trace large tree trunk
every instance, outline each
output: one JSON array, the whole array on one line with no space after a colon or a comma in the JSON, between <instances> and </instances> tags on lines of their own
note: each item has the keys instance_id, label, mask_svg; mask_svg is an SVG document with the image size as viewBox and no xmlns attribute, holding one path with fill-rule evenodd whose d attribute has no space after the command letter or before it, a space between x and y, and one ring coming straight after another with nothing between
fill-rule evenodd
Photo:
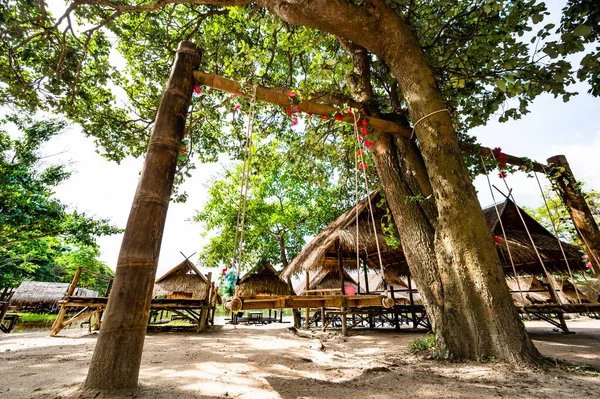
<instances>
[{"instance_id":1,"label":"large tree trunk","mask_svg":"<svg viewBox=\"0 0 600 399\"><path fill-rule=\"evenodd\" d=\"M435 249L444 302L445 324L436 327L446 330L448 354L457 358L480 359L492 356L513 362L533 362L540 356L526 333L506 284L500 262L475 192L464 164L450 116L447 112L434 112L444 110L445 106L425 57L416 38L401 17L379 0L374 0L359 7L343 0L314 0L310 2L295 0L271 2L259 1L288 22L308 26L346 38L368 49L389 65L393 76L397 79L408 107L413 123L419 122L415 129L430 180L438 215L438 224L435 234Z\"/></svg>"},{"instance_id":2,"label":"large tree trunk","mask_svg":"<svg viewBox=\"0 0 600 399\"><path fill-rule=\"evenodd\" d=\"M200 66L200 54L192 42L182 42L179 47L167 86L160 104L139 183L134 198L119 255L114 283L85 384L87 389L121 389L136 388L155 277L164 225L171 195L179 148L191 99L194 82L192 71Z\"/></svg>"}]
</instances>

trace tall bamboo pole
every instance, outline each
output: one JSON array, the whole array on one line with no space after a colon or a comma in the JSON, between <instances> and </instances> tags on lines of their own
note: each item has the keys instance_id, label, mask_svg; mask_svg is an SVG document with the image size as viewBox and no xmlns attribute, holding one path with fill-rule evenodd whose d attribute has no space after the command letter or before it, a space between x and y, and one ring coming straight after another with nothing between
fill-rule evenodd
<instances>
[{"instance_id":1,"label":"tall bamboo pole","mask_svg":"<svg viewBox=\"0 0 600 399\"><path fill-rule=\"evenodd\" d=\"M567 209L579 236L583 243L586 252L597 276L600 276L600 230L582 193L574 177L567 159L564 155L557 155L547 159L548 164L564 168L564 172L555 181L557 190Z\"/></svg>"},{"instance_id":2,"label":"tall bamboo pole","mask_svg":"<svg viewBox=\"0 0 600 399\"><path fill-rule=\"evenodd\" d=\"M191 100L194 83L193 72L200 65L200 53L193 43L185 41L180 43L167 85L161 101L148 147L148 151L133 202L121 247L112 292L109 298L105 315L85 383L85 387L91 389L126 389L135 388L137 384L155 277L164 227L176 169L179 146L183 135L187 113Z\"/></svg>"}]
</instances>

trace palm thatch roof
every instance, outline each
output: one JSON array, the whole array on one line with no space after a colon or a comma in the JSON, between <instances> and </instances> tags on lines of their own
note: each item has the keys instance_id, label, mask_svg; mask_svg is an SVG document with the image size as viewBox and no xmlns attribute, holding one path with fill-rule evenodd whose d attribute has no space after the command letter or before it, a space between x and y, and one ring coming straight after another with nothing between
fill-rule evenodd
<instances>
[{"instance_id":1,"label":"palm thatch roof","mask_svg":"<svg viewBox=\"0 0 600 399\"><path fill-rule=\"evenodd\" d=\"M569 269L574 272L585 271L585 265L580 261L581 255L577 247L562 241L559 243L558 239L524 211L509 200L487 207L483 211L493 234L499 238L496 244L506 275L514 275L508 252L509 248L518 275L526 274L543 275L545 270L540 263L536 252L536 248L543 261L543 265L549 273L568 273ZM525 229L525 224L535 244L535 249ZM566 262L561 250L561 244L565 253L567 260ZM506 243L503 236L502 225L506 233Z\"/></svg>"},{"instance_id":2,"label":"palm thatch roof","mask_svg":"<svg viewBox=\"0 0 600 399\"><path fill-rule=\"evenodd\" d=\"M205 299L208 293L209 287L209 280L187 259L186 259L156 280L154 288L154 297L160 296L170 298Z\"/></svg>"},{"instance_id":3,"label":"palm thatch roof","mask_svg":"<svg viewBox=\"0 0 600 399\"><path fill-rule=\"evenodd\" d=\"M547 278L540 279L535 276L521 276L517 277L507 277L506 281L508 286L511 291L515 303L522 305L543 304L555 302L548 290L551 287ZM593 298L587 295L579 288L566 279L557 278L550 276L557 296L561 302L565 304L574 303L588 303L597 302L597 298Z\"/></svg>"},{"instance_id":4,"label":"palm thatch roof","mask_svg":"<svg viewBox=\"0 0 600 399\"><path fill-rule=\"evenodd\" d=\"M380 270L378 250L381 255L383 267L393 269L397 275L408 275L408 266L405 258L400 248L396 249L387 245L382 226L387 211L385 207L380 208L376 206L381 197L379 191L375 191L362 200L354 207L345 212L336 219L312 240L303 249L282 272L281 275L284 279L300 273L304 270L314 271L323 269L334 272L339 269L340 261L346 270L352 270L357 268L357 244L359 251L359 256L369 269ZM369 201L373 210L376 228L374 233L369 206ZM337 258L339 250L341 259ZM358 223L358 236L357 233L357 221Z\"/></svg>"},{"instance_id":5,"label":"palm thatch roof","mask_svg":"<svg viewBox=\"0 0 600 399\"><path fill-rule=\"evenodd\" d=\"M11 304L16 306L39 307L53 307L60 300L64 298L71 283L24 281L20 285L14 292L11 300ZM80 296L97 297L99 292L83 288L76 288L73 295Z\"/></svg>"},{"instance_id":6,"label":"palm thatch roof","mask_svg":"<svg viewBox=\"0 0 600 399\"><path fill-rule=\"evenodd\" d=\"M236 290L237 295L244 297L250 297L270 295L290 295L290 287L285 281L280 278L277 272L269 262L261 262L242 277L237 285Z\"/></svg>"},{"instance_id":7,"label":"palm thatch roof","mask_svg":"<svg viewBox=\"0 0 600 399\"><path fill-rule=\"evenodd\" d=\"M333 270L323 268L309 273L309 290L328 289L334 289L341 288L341 284L339 272L339 269ZM303 295L306 290L306 278L304 276L294 288L295 293L298 295ZM344 285L347 286L357 287L357 283L349 274L346 270L343 270L344 281ZM333 292L328 294L334 294Z\"/></svg>"}]
</instances>

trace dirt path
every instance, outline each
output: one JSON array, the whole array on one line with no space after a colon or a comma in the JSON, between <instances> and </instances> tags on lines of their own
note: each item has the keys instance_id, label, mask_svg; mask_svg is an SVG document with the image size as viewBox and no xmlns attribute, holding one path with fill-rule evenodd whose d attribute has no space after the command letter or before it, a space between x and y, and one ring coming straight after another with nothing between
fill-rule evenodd
<instances>
[{"instance_id":1,"label":"dirt path","mask_svg":"<svg viewBox=\"0 0 600 399\"><path fill-rule=\"evenodd\" d=\"M509 397L532 398L600 398L600 377L556 370L546 372L520 369L500 364L470 364L420 360L405 353L408 343L424 334L365 331L344 338L333 333L317 338L298 337L279 325L261 327L225 327L205 333L148 333L140 375L141 389L131 397L156 399L176 398L189 399L233 397L238 398L362 398L383 399L410 396L429 398L486 398ZM95 397L78 391L78 385L84 380L97 336L70 329L63 337L51 338L45 333L0 335L0 396L8 398L54 398ZM600 321L577 322L572 320L569 324L578 333L570 335L553 333L547 324L527 323L538 348L546 355L600 366Z\"/></svg>"}]
</instances>

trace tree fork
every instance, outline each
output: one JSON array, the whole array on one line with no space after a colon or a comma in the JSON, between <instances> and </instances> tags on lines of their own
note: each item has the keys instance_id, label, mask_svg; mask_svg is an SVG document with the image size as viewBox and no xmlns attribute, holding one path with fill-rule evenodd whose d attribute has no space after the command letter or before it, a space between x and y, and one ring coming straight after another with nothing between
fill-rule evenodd
<instances>
[{"instance_id":1,"label":"tree fork","mask_svg":"<svg viewBox=\"0 0 600 399\"><path fill-rule=\"evenodd\" d=\"M600 276L600 231L582 192L579 188L565 155L557 155L547 159L548 164L552 166L564 168L564 172L557 178L553 180L556 188L567 209L572 221L576 227L577 232L584 246L586 252L593 267L596 276Z\"/></svg>"},{"instance_id":2,"label":"tree fork","mask_svg":"<svg viewBox=\"0 0 600 399\"><path fill-rule=\"evenodd\" d=\"M142 172L133 201L119 255L113 287L84 387L88 389L135 389L137 385L144 341L163 232L176 169L178 153L195 82L192 72L200 66L200 54L195 44L183 40L179 45L169 79L158 110Z\"/></svg>"}]
</instances>

